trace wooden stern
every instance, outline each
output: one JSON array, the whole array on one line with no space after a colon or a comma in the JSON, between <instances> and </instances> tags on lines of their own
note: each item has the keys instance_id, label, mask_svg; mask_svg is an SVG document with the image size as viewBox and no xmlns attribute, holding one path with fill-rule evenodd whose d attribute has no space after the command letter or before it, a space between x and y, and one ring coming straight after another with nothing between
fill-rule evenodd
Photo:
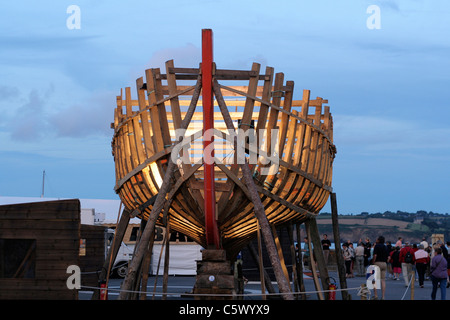
<instances>
[{"instance_id":1,"label":"wooden stern","mask_svg":"<svg viewBox=\"0 0 450 320\"><path fill-rule=\"evenodd\" d=\"M311 99L309 90L303 90L302 100L294 99L294 81L284 81L284 73L274 73L274 69L268 66L262 74L259 63L253 63L251 70L226 70L213 68L213 78L222 97L215 95L214 120L215 134L214 138L216 215L222 247L230 254L236 253L257 234L257 222L238 161L244 156L248 161L269 222L276 226L289 222L302 223L308 217L318 214L327 201L332 188L332 166L336 151L333 141L333 122L327 100L321 98ZM171 230L183 233L202 245L206 246L205 233L203 175L203 127L202 100L198 101L195 112L184 134L183 148L179 151L177 132L180 128L195 89L201 82L201 68L177 68L172 60L166 62L166 73L161 73L160 69L149 69L145 71L145 76L136 80L136 94L132 95L130 87L125 88L117 98L117 106L114 113L112 148L115 164L116 181L115 190L128 210L143 219L148 219L154 200L160 189L169 161L175 160L177 164L171 190L166 196L169 204L160 215L157 224L169 223ZM218 106L219 98L225 103L233 121L238 147L234 147L233 132L228 131L223 116ZM268 162L268 156L272 156L272 161Z\"/></svg>"}]
</instances>

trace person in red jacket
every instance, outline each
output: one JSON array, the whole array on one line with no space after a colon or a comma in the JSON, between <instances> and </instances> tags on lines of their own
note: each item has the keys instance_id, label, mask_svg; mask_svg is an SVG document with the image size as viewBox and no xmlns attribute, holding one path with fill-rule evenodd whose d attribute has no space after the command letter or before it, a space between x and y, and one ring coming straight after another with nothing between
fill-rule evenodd
<instances>
[{"instance_id":1,"label":"person in red jacket","mask_svg":"<svg viewBox=\"0 0 450 320\"><path fill-rule=\"evenodd\" d=\"M419 282L420 287L423 288L424 286L424 282L425 274L427 267L430 262L430 258L428 253L424 250L424 245L420 244L417 251L414 254L416 269L418 274Z\"/></svg>"},{"instance_id":2,"label":"person in red jacket","mask_svg":"<svg viewBox=\"0 0 450 320\"><path fill-rule=\"evenodd\" d=\"M401 264L402 268L403 277L405 282L405 286L408 287L410 283L410 281L412 277L412 273L413 269L412 268L415 261L414 254L414 252L412 248L409 243L410 242L405 242L404 246L400 251L399 260Z\"/></svg>"}]
</instances>

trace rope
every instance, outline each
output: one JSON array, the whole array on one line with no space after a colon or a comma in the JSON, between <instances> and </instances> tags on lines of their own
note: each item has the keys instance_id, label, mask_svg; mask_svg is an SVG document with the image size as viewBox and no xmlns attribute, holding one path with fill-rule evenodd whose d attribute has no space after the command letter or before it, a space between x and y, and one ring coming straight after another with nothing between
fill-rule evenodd
<instances>
[{"instance_id":1,"label":"rope","mask_svg":"<svg viewBox=\"0 0 450 320\"><path fill-rule=\"evenodd\" d=\"M413 279L413 276L411 276L409 283L401 299L402 300L404 300L406 294L409 289Z\"/></svg>"},{"instance_id":2,"label":"rope","mask_svg":"<svg viewBox=\"0 0 450 320\"><path fill-rule=\"evenodd\" d=\"M261 293L234 294L215 294L209 293L205 294L195 293L173 293L159 292L153 291L152 293L145 291L126 290L120 289L110 288L106 288L109 291L121 292L134 293L141 294L142 293L146 294L174 296L181 296L179 295L188 296L206 296L229 297L245 297L260 296L263 294ZM361 287L354 287L356 288L336 289L332 290L306 291L303 292L299 291L288 293L265 293L266 296L270 295L271 296L281 296L287 294L299 295L304 294L312 294L322 292L331 292L355 290L361 290ZM87 286L81 286L81 288L90 289L94 290L105 289L105 288Z\"/></svg>"}]
</instances>

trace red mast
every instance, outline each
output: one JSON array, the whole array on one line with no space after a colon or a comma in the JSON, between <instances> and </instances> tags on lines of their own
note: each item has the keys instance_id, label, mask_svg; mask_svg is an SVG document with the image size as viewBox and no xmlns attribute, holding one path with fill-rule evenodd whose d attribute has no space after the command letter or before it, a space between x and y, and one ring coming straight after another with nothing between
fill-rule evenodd
<instances>
[{"instance_id":1,"label":"red mast","mask_svg":"<svg viewBox=\"0 0 450 320\"><path fill-rule=\"evenodd\" d=\"M203 134L208 130L214 129L214 112L212 80L213 72L213 35L211 29L202 29L202 62L201 66L202 78L203 124ZM205 222L205 227L206 239L208 247L216 246L214 247L219 250L220 244L219 235L216 218L215 178L214 177L214 152L212 147L211 152L204 152L204 200ZM204 134L203 145L204 151L214 140L212 135L206 139Z\"/></svg>"}]
</instances>

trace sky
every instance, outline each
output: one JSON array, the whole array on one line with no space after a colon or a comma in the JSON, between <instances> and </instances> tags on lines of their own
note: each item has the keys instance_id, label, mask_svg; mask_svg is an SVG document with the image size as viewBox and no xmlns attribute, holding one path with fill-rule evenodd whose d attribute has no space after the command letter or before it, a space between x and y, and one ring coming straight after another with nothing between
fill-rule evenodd
<instances>
[{"instance_id":1,"label":"sky","mask_svg":"<svg viewBox=\"0 0 450 320\"><path fill-rule=\"evenodd\" d=\"M214 34L214 59L218 68L249 70L253 61L285 73L285 80L295 80L295 98L300 99L303 89L311 89L311 96L328 99L334 121L334 141L338 152L334 163L333 186L340 214L370 212L426 210L441 213L450 213L450 193L448 182L450 175L450 3L446 0L402 0L234 1L180 1L129 1L61 1L2 1L0 16L0 196L39 197L42 193L43 172L45 171L44 195L55 198L118 199L113 189L115 184L114 161L111 152L112 128L115 100L121 88L134 87L136 79L144 75L145 68L163 67L165 60L174 59L176 66L197 67L201 59L201 29L210 28ZM328 202L322 211L331 212Z\"/></svg>"}]
</instances>

